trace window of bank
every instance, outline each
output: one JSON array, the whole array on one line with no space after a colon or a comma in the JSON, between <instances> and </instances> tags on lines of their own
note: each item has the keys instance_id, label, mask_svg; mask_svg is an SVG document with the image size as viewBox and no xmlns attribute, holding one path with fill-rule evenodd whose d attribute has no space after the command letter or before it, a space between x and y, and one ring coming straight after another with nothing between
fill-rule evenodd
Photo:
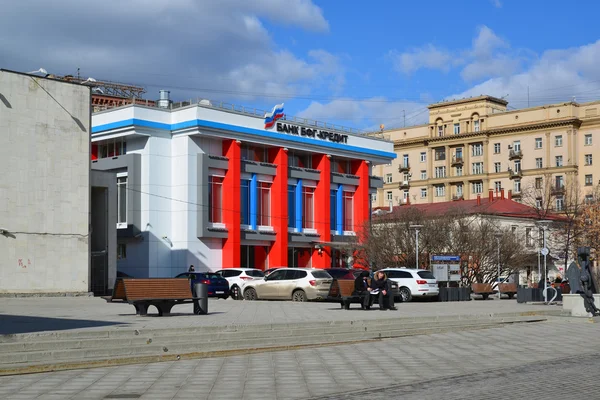
<instances>
[{"instance_id":1,"label":"window of bank","mask_svg":"<svg viewBox=\"0 0 600 400\"><path fill-rule=\"evenodd\" d=\"M97 158L108 158L122 155L126 154L126 141L122 138L118 138L109 140L96 144L92 144L92 154L94 151L94 146L97 146Z\"/></svg>"}]
</instances>

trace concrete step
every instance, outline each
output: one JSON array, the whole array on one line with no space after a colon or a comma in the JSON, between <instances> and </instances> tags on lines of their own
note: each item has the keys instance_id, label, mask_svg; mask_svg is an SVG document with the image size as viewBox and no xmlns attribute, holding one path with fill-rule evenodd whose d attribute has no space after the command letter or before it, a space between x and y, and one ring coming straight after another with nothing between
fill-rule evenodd
<instances>
[{"instance_id":1,"label":"concrete step","mask_svg":"<svg viewBox=\"0 0 600 400\"><path fill-rule=\"evenodd\" d=\"M167 356L204 357L241 352L270 351L301 346L341 343L452 331L482 329L500 326L507 323L532 322L543 320L540 316L476 321L458 321L454 323L441 323L386 324L375 327L354 326L336 330L335 329L321 330L316 329L300 330L295 334L290 331L266 331L267 335L261 335L253 337L224 337L219 340L209 341L201 340L196 336L166 336L146 344L137 344L128 346L116 345L109 339L101 348L76 348L56 350L4 352L0 358L0 375L12 374L43 367L47 370L79 368L86 366L111 365L112 360L119 359L121 363L133 363L137 360L152 357L162 359ZM286 337L277 335L287 332Z\"/></svg>"}]
</instances>

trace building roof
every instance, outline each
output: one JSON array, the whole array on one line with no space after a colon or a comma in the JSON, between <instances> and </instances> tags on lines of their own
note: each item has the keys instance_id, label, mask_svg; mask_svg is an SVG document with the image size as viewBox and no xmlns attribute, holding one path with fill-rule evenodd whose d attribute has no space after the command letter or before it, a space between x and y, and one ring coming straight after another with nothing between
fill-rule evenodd
<instances>
[{"instance_id":1,"label":"building roof","mask_svg":"<svg viewBox=\"0 0 600 400\"><path fill-rule=\"evenodd\" d=\"M502 99L487 95L480 95L482 96L460 99L447 101L443 101L438 103L429 104L428 109L443 107L454 105L467 103L484 100L499 104L505 106L508 104L508 101Z\"/></svg>"},{"instance_id":2,"label":"building roof","mask_svg":"<svg viewBox=\"0 0 600 400\"><path fill-rule=\"evenodd\" d=\"M542 220L564 221L566 217L556 214L549 214L542 218L535 208L526 205L507 198L495 197L490 201L489 197L486 198L482 197L480 199L451 201L434 203L421 204L397 206L393 207L393 212L400 212L403 210L417 210L423 212L426 216L435 217L439 217L452 212L458 212L473 215L486 215L513 218L520 218ZM389 208L382 207L378 209L385 210Z\"/></svg>"}]
</instances>

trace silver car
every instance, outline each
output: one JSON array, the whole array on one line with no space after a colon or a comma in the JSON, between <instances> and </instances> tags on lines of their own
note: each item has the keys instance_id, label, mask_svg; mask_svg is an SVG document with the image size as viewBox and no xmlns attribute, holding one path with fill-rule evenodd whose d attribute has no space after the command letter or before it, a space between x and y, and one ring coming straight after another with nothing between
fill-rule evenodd
<instances>
[{"instance_id":1,"label":"silver car","mask_svg":"<svg viewBox=\"0 0 600 400\"><path fill-rule=\"evenodd\" d=\"M289 300L303 302L310 300L325 299L328 295L333 278L326 272L319 269L297 268L281 268L273 272L264 278L246 282L243 287L244 300Z\"/></svg>"}]
</instances>

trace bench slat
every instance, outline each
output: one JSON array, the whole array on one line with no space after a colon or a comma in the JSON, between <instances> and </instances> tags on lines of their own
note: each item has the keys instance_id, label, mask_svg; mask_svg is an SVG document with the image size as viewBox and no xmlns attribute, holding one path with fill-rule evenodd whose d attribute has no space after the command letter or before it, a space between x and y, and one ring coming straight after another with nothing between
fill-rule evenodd
<instances>
[{"instance_id":1,"label":"bench slat","mask_svg":"<svg viewBox=\"0 0 600 400\"><path fill-rule=\"evenodd\" d=\"M151 279L123 279L123 283L127 301L146 300L181 300L193 298L189 280L176 278L169 278L159 279L153 278Z\"/></svg>"}]
</instances>

